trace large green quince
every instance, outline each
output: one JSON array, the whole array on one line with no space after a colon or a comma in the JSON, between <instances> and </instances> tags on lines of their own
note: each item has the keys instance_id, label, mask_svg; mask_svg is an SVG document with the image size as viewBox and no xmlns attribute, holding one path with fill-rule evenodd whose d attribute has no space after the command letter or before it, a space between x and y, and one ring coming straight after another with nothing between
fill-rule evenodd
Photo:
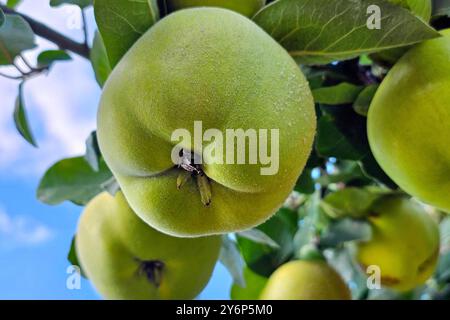
<instances>
[{"instance_id":1,"label":"large green quince","mask_svg":"<svg viewBox=\"0 0 450 320\"><path fill-rule=\"evenodd\" d=\"M299 260L289 262L278 268L271 276L261 294L260 299L265 300L351 300L351 295L349 289L339 274L330 266L325 261L317 260Z\"/></svg>"},{"instance_id":2,"label":"large green quince","mask_svg":"<svg viewBox=\"0 0 450 320\"><path fill-rule=\"evenodd\" d=\"M219 7L229 9L240 13L246 16L251 17L265 5L266 0L168 0L167 3L169 7L173 10L186 9L184 8L197 7L208 6Z\"/></svg>"},{"instance_id":3,"label":"large green quince","mask_svg":"<svg viewBox=\"0 0 450 320\"><path fill-rule=\"evenodd\" d=\"M450 62L450 29L442 33L443 37L425 42L417 46L404 55L390 71L379 88L371 104L368 114L368 135L370 146L377 161L386 173L405 191L427 203L450 212Z\"/></svg>"},{"instance_id":4,"label":"large green quince","mask_svg":"<svg viewBox=\"0 0 450 320\"><path fill-rule=\"evenodd\" d=\"M191 237L232 232L250 228L263 222L273 215L290 193L306 162L312 146L316 124L313 98L306 79L294 61L283 48L253 22L241 15L228 10L216 8L196 8L178 11L161 20L138 40L112 72L104 88L98 115L98 140L104 158L116 177L130 205L141 218L156 229L174 236ZM188 139L181 143L182 166L176 166L171 154L178 143L171 138L174 132L184 128L194 138L200 136L194 130L194 122L201 122L202 130L217 129L225 136L227 130L253 130L267 134L271 143L259 145L259 152L267 146L268 154L274 156L272 164L279 162L278 169L270 175L262 172L270 166L259 158L256 163L249 163L250 148L246 148L244 165L237 162L239 140L227 139L228 146L216 137L196 144ZM201 154L205 158L201 165L193 165ZM235 152L234 157L225 157L228 152ZM243 144L248 147L250 139ZM274 130L279 130L277 138Z\"/></svg>"},{"instance_id":5,"label":"large green quince","mask_svg":"<svg viewBox=\"0 0 450 320\"><path fill-rule=\"evenodd\" d=\"M220 236L191 239L183 239L171 237L154 230L141 220L129 207L122 193L118 192L115 197L105 193L99 195L90 202L85 209L80 219L76 239L76 249L83 270L101 295L107 299L193 299L201 292L209 280L218 257L221 244Z\"/></svg>"},{"instance_id":6,"label":"large green quince","mask_svg":"<svg viewBox=\"0 0 450 320\"><path fill-rule=\"evenodd\" d=\"M438 226L421 205L403 196L389 196L377 201L372 210L369 218L372 228L372 238L368 241L358 243L357 260L364 268L375 266L379 267L381 284L399 291L408 291L424 283L434 272L439 254L440 239Z\"/></svg>"}]
</instances>

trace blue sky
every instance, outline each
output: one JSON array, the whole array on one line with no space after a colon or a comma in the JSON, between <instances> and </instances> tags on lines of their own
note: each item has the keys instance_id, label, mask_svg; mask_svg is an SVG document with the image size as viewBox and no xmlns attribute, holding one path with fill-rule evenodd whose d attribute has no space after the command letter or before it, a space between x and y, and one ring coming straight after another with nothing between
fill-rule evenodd
<instances>
[{"instance_id":1,"label":"blue sky","mask_svg":"<svg viewBox=\"0 0 450 320\"><path fill-rule=\"evenodd\" d=\"M12 117L18 82L0 78L0 299L98 299L99 297L88 281L83 281L80 290L68 290L66 286L68 262L66 258L81 208L69 203L53 207L42 204L36 199L35 194L39 179L51 164L63 158L84 154L84 142L89 133L95 129L95 117L100 91L88 61L73 55L73 61L56 64L47 76L41 76L27 82L25 86L25 103L32 128L39 146L38 150L31 147L17 134ZM24 0L18 10L46 23L71 38L82 41L79 10L73 6L64 6L56 9L48 7L49 0ZM228 299L232 279L219 263L210 282L201 295L200 299ZM38 49L25 54L30 61L35 61L37 54L44 49L55 49L54 45L37 37ZM95 27L92 10L88 10L89 29L91 38ZM14 72L7 68L2 68L4 72Z\"/></svg>"}]
</instances>

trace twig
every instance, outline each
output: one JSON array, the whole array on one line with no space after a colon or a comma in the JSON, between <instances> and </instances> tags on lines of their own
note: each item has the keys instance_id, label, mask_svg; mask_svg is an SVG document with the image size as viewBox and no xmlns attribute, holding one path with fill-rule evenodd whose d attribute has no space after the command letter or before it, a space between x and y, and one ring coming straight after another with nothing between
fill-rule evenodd
<instances>
[{"instance_id":1,"label":"twig","mask_svg":"<svg viewBox=\"0 0 450 320\"><path fill-rule=\"evenodd\" d=\"M84 9L81 9L82 20L83 24L84 42L84 44L87 48L88 46L88 31L86 15Z\"/></svg>"},{"instance_id":2,"label":"twig","mask_svg":"<svg viewBox=\"0 0 450 320\"><path fill-rule=\"evenodd\" d=\"M22 69L21 68L14 60L12 63L12 64L22 75L26 75L25 74L29 72Z\"/></svg>"},{"instance_id":3,"label":"twig","mask_svg":"<svg viewBox=\"0 0 450 320\"><path fill-rule=\"evenodd\" d=\"M19 80L23 79L23 76L14 76L2 73L3 72L0 72L0 76L3 77L8 78L6 79Z\"/></svg>"},{"instance_id":4,"label":"twig","mask_svg":"<svg viewBox=\"0 0 450 320\"><path fill-rule=\"evenodd\" d=\"M35 69L27 60L22 54L20 54L18 55L27 67L31 70L35 70Z\"/></svg>"},{"instance_id":5,"label":"twig","mask_svg":"<svg viewBox=\"0 0 450 320\"><path fill-rule=\"evenodd\" d=\"M58 32L26 15L9 8L6 5L0 4L0 8L7 14L15 14L20 16L28 22L35 34L52 42L58 46L59 48L73 52L89 60L89 52L90 50L86 43L80 43L73 40L65 36Z\"/></svg>"}]
</instances>

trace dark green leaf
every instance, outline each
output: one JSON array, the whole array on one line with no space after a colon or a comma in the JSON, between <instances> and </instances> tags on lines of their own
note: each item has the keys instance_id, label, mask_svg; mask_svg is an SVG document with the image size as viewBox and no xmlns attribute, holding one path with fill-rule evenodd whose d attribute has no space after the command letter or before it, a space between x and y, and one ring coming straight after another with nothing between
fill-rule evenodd
<instances>
[{"instance_id":1,"label":"dark green leaf","mask_svg":"<svg viewBox=\"0 0 450 320\"><path fill-rule=\"evenodd\" d=\"M3 24L5 19L5 16L3 11L0 7L0 28Z\"/></svg>"},{"instance_id":2,"label":"dark green leaf","mask_svg":"<svg viewBox=\"0 0 450 320\"><path fill-rule=\"evenodd\" d=\"M369 240L371 236L371 228L368 222L349 219L342 219L334 222L330 224L327 230L321 235L320 242L320 247L323 248L336 247L341 244L345 242L357 240Z\"/></svg>"},{"instance_id":3,"label":"dark green leaf","mask_svg":"<svg viewBox=\"0 0 450 320\"><path fill-rule=\"evenodd\" d=\"M86 141L86 149L85 158L88 163L94 171L99 171L99 164L101 159L101 155L100 150L98 144L96 132L95 131L91 133Z\"/></svg>"},{"instance_id":4,"label":"dark green leaf","mask_svg":"<svg viewBox=\"0 0 450 320\"><path fill-rule=\"evenodd\" d=\"M331 0L280 0L271 4L255 15L254 20L284 47L301 64L324 64L334 61L356 57L362 54L380 51L386 49L409 45L440 36L437 32L422 20L405 9L382 0L365 0L353 1ZM381 10L381 29L368 29L367 24L369 17L367 10L370 5L377 5Z\"/></svg>"},{"instance_id":5,"label":"dark green leaf","mask_svg":"<svg viewBox=\"0 0 450 320\"><path fill-rule=\"evenodd\" d=\"M230 273L232 277L234 282L242 287L246 285L243 273L244 266L244 262L235 242L231 240L228 236L224 235L219 259L221 263L225 266Z\"/></svg>"},{"instance_id":6,"label":"dark green leaf","mask_svg":"<svg viewBox=\"0 0 450 320\"><path fill-rule=\"evenodd\" d=\"M63 50L48 50L40 53L37 58L38 66L41 67L50 66L53 62L60 61L64 61L71 60L71 58L69 54L68 54Z\"/></svg>"},{"instance_id":7,"label":"dark green leaf","mask_svg":"<svg viewBox=\"0 0 450 320\"><path fill-rule=\"evenodd\" d=\"M9 8L13 8L13 9L19 5L22 1L23 0L7 0L7 5Z\"/></svg>"},{"instance_id":8,"label":"dark green leaf","mask_svg":"<svg viewBox=\"0 0 450 320\"><path fill-rule=\"evenodd\" d=\"M95 15L97 24L105 45L111 67L114 67L133 44L147 30L159 19L159 12L156 0L145 0L141 1L125 0L96 0L94 4Z\"/></svg>"},{"instance_id":9,"label":"dark green leaf","mask_svg":"<svg viewBox=\"0 0 450 320\"><path fill-rule=\"evenodd\" d=\"M276 249L280 248L280 246L266 234L262 231L257 229L252 229L236 233L240 236L240 237L248 239L256 243L266 245L272 248Z\"/></svg>"},{"instance_id":10,"label":"dark green leaf","mask_svg":"<svg viewBox=\"0 0 450 320\"><path fill-rule=\"evenodd\" d=\"M355 126L356 127L348 127L347 130L342 129L337 122L336 118L331 115L323 115L318 122L318 128L316 142L316 148L319 154L323 156L334 157L341 159L356 160L363 158L367 150L362 150L354 143L353 138L358 136L360 134L365 135L365 132ZM348 123L349 126L352 124ZM357 132L361 131L361 133Z\"/></svg>"},{"instance_id":11,"label":"dark green leaf","mask_svg":"<svg viewBox=\"0 0 450 320\"><path fill-rule=\"evenodd\" d=\"M18 131L24 139L32 145L36 147L38 146L34 138L30 128L28 122L23 99L23 82L19 86L19 91L18 95L16 99L13 117L14 117L14 122L16 127Z\"/></svg>"},{"instance_id":12,"label":"dark green leaf","mask_svg":"<svg viewBox=\"0 0 450 320\"><path fill-rule=\"evenodd\" d=\"M444 218L440 224L441 248L442 253L450 253L450 216L448 216Z\"/></svg>"},{"instance_id":13,"label":"dark green leaf","mask_svg":"<svg viewBox=\"0 0 450 320\"><path fill-rule=\"evenodd\" d=\"M287 260L293 253L293 245L292 241L297 229L297 214L293 211L286 208L281 208L277 214L263 224L256 228L262 231L272 239L279 245L279 250L266 245L257 243L240 236L237 233L237 239L241 252L248 267L260 275L269 276L276 268Z\"/></svg>"},{"instance_id":14,"label":"dark green leaf","mask_svg":"<svg viewBox=\"0 0 450 320\"><path fill-rule=\"evenodd\" d=\"M98 172L95 172L85 160L84 157L77 157L62 160L53 165L45 174L40 183L37 192L37 196L39 200L45 203L53 205L58 204L64 201L68 200L81 205L87 204L90 200L98 194L104 191L102 184L109 180L113 176L103 160L101 161Z\"/></svg>"},{"instance_id":15,"label":"dark green leaf","mask_svg":"<svg viewBox=\"0 0 450 320\"><path fill-rule=\"evenodd\" d=\"M442 253L438 261L438 264L435 275L436 280L440 283L450 283L450 252Z\"/></svg>"},{"instance_id":16,"label":"dark green leaf","mask_svg":"<svg viewBox=\"0 0 450 320\"><path fill-rule=\"evenodd\" d=\"M449 16L450 18L450 2L447 0L433 0L433 16Z\"/></svg>"},{"instance_id":17,"label":"dark green leaf","mask_svg":"<svg viewBox=\"0 0 450 320\"><path fill-rule=\"evenodd\" d=\"M365 175L390 188L393 189L399 188L396 184L382 169L376 160L371 152L368 152L360 161L362 169Z\"/></svg>"},{"instance_id":18,"label":"dark green leaf","mask_svg":"<svg viewBox=\"0 0 450 320\"><path fill-rule=\"evenodd\" d=\"M315 189L315 182L312 176L312 169L310 168L305 168L296 183L294 190L300 193L306 194L310 194L314 193Z\"/></svg>"},{"instance_id":19,"label":"dark green leaf","mask_svg":"<svg viewBox=\"0 0 450 320\"><path fill-rule=\"evenodd\" d=\"M230 295L232 300L255 300L259 299L260 294L266 284L268 279L257 274L251 271L249 268L245 267L243 271L243 274L245 282L245 286L243 287L237 284L233 284L232 286Z\"/></svg>"},{"instance_id":20,"label":"dark green leaf","mask_svg":"<svg viewBox=\"0 0 450 320\"><path fill-rule=\"evenodd\" d=\"M355 101L353 105L353 109L359 114L363 116L367 116L368 110L370 106L372 100L377 90L379 85L378 84L374 84L366 87L362 90Z\"/></svg>"},{"instance_id":21,"label":"dark green leaf","mask_svg":"<svg viewBox=\"0 0 450 320\"><path fill-rule=\"evenodd\" d=\"M108 77L111 72L111 67L108 58L107 54L106 49L101 36L98 30L95 34L94 39L93 46L90 52L90 58L97 82L102 88Z\"/></svg>"},{"instance_id":22,"label":"dark green leaf","mask_svg":"<svg viewBox=\"0 0 450 320\"><path fill-rule=\"evenodd\" d=\"M71 244L69 252L67 258L71 265L76 266L79 268L80 268L81 274L84 278L88 278L87 277L81 266L81 265L79 262L76 250L76 244L75 246L76 240L76 236L74 236L71 242Z\"/></svg>"},{"instance_id":23,"label":"dark green leaf","mask_svg":"<svg viewBox=\"0 0 450 320\"><path fill-rule=\"evenodd\" d=\"M312 91L314 98L316 103L319 103L331 105L337 105L350 103L354 102L360 93L363 89L363 87L343 82L335 86L318 88Z\"/></svg>"},{"instance_id":24,"label":"dark green leaf","mask_svg":"<svg viewBox=\"0 0 450 320\"><path fill-rule=\"evenodd\" d=\"M54 7L59 6L63 4L71 4L79 6L80 8L84 8L89 6L93 4L93 0L50 0L50 6Z\"/></svg>"},{"instance_id":25,"label":"dark green leaf","mask_svg":"<svg viewBox=\"0 0 450 320\"><path fill-rule=\"evenodd\" d=\"M359 161L365 175L394 189L397 185L386 175L376 161L370 149L367 136L366 118L354 112L352 106L345 106L333 107L321 106L322 112L326 113L320 119L318 123L318 129L316 141L316 150L320 155L328 157L334 157L342 160L352 160Z\"/></svg>"},{"instance_id":26,"label":"dark green leaf","mask_svg":"<svg viewBox=\"0 0 450 320\"><path fill-rule=\"evenodd\" d=\"M361 166L358 162L354 161L340 161L336 166L337 172L330 174L324 175L318 178L317 181L319 183L323 186L327 186L334 183L342 183L355 185L365 185L373 182L369 179L368 179L362 170Z\"/></svg>"},{"instance_id":27,"label":"dark green leaf","mask_svg":"<svg viewBox=\"0 0 450 320\"><path fill-rule=\"evenodd\" d=\"M330 206L332 210L324 210L334 218L339 218L349 216L349 217L358 218L363 217L368 214L371 207L376 200L380 197L380 193L374 193L367 189L349 187L327 195L323 200L325 205Z\"/></svg>"},{"instance_id":28,"label":"dark green leaf","mask_svg":"<svg viewBox=\"0 0 450 320\"><path fill-rule=\"evenodd\" d=\"M8 65L13 63L15 57L23 51L34 48L35 47L34 34L28 23L21 17L18 15L5 14L5 19L0 28L0 65Z\"/></svg>"}]
</instances>

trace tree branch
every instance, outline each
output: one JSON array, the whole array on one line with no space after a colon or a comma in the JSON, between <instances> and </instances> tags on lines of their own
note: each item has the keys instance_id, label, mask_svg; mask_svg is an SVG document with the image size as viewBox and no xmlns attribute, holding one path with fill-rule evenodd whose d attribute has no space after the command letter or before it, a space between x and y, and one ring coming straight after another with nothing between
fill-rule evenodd
<instances>
[{"instance_id":1,"label":"tree branch","mask_svg":"<svg viewBox=\"0 0 450 320\"><path fill-rule=\"evenodd\" d=\"M60 48L73 52L89 60L89 54L90 50L87 44L77 42L65 36L58 32L26 15L19 13L16 11L7 7L7 6L0 4L0 8L7 14L15 14L20 16L28 22L35 34L52 42Z\"/></svg>"}]
</instances>

